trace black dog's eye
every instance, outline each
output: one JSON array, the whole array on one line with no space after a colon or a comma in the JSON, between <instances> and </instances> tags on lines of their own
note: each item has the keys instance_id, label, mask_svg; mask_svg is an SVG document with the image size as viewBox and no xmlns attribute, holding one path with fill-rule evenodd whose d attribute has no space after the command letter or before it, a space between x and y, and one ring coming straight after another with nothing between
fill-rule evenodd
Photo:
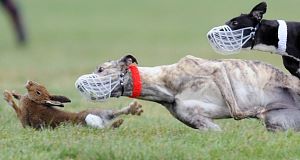
<instances>
[{"instance_id":1,"label":"black dog's eye","mask_svg":"<svg viewBox=\"0 0 300 160\"><path fill-rule=\"evenodd\" d=\"M99 67L98 71L99 73L103 71L105 69L103 67Z\"/></svg>"},{"instance_id":2,"label":"black dog's eye","mask_svg":"<svg viewBox=\"0 0 300 160\"><path fill-rule=\"evenodd\" d=\"M40 91L36 91L37 96L38 95L41 95L41 92Z\"/></svg>"},{"instance_id":3,"label":"black dog's eye","mask_svg":"<svg viewBox=\"0 0 300 160\"><path fill-rule=\"evenodd\" d=\"M238 22L237 21L233 21L230 23L234 26L238 25Z\"/></svg>"}]
</instances>

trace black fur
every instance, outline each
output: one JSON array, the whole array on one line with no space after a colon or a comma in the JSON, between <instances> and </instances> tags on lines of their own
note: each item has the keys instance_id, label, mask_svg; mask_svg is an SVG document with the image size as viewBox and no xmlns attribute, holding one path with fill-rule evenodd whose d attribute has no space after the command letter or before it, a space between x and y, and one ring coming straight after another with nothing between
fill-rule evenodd
<instances>
[{"instance_id":1,"label":"black fur","mask_svg":"<svg viewBox=\"0 0 300 160\"><path fill-rule=\"evenodd\" d=\"M246 27L254 27L259 24L258 30L257 30L254 38L254 42L250 40L242 48L248 48L252 45L257 45L262 44L278 48L278 29L279 25L276 20L263 20L263 15L267 9L267 5L264 1L254 7L249 14L242 14L239 16L232 19L225 23L234 30ZM283 58L283 63L286 69L292 74L300 79L300 74L298 70L300 67L299 63L300 57L300 22L287 22L287 46L286 51L288 56L283 55L282 60Z\"/></svg>"}]
</instances>

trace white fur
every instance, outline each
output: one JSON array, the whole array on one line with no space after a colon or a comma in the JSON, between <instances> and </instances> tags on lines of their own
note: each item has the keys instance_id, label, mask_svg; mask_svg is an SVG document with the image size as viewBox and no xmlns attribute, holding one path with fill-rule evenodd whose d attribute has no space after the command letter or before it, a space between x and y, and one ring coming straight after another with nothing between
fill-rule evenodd
<instances>
[{"instance_id":1,"label":"white fur","mask_svg":"<svg viewBox=\"0 0 300 160\"><path fill-rule=\"evenodd\" d=\"M85 119L86 122L88 126L90 126L94 128L104 128L104 122L99 116L91 114L88 114Z\"/></svg>"},{"instance_id":2,"label":"white fur","mask_svg":"<svg viewBox=\"0 0 300 160\"><path fill-rule=\"evenodd\" d=\"M277 48L276 47L272 45L258 44L253 47L254 50L258 50L266 52L270 52L275 53L277 52Z\"/></svg>"},{"instance_id":3,"label":"white fur","mask_svg":"<svg viewBox=\"0 0 300 160\"><path fill-rule=\"evenodd\" d=\"M279 38L278 44L277 53L285 53L286 51L287 35L287 25L285 21L281 20L277 20L278 24L279 22L278 35L278 40Z\"/></svg>"},{"instance_id":4,"label":"white fur","mask_svg":"<svg viewBox=\"0 0 300 160\"><path fill-rule=\"evenodd\" d=\"M287 26L285 21L281 20L277 20L279 24L278 33L278 40L279 38L278 44L278 48L272 45L258 44L253 47L253 49L266 52L276 53L281 55L285 56L289 55L286 52L287 34ZM250 48L251 47L247 48L250 49Z\"/></svg>"},{"instance_id":5,"label":"white fur","mask_svg":"<svg viewBox=\"0 0 300 160\"><path fill-rule=\"evenodd\" d=\"M263 44L259 44L257 45L256 45L252 48L255 50L257 50L267 52L276 53L280 55L290 57L298 61L300 61L300 59L290 55L286 52L280 52L282 53L277 52L277 50L275 46L267 45ZM249 48L251 47L247 48L245 49L251 49Z\"/></svg>"}]
</instances>

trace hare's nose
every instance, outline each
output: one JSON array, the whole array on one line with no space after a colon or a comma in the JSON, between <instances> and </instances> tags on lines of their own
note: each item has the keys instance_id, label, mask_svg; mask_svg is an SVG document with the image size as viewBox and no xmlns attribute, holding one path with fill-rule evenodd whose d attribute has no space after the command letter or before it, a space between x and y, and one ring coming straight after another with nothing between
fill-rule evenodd
<instances>
[{"instance_id":1,"label":"hare's nose","mask_svg":"<svg viewBox=\"0 0 300 160\"><path fill-rule=\"evenodd\" d=\"M25 85L26 89L27 88L31 85L32 85L32 81L30 80L28 80Z\"/></svg>"}]
</instances>

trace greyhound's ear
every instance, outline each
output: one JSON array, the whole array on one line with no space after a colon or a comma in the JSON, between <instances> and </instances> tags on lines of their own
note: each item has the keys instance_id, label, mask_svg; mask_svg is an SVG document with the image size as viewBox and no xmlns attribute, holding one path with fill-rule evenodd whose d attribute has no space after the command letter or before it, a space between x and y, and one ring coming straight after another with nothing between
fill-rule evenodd
<instances>
[{"instance_id":1,"label":"greyhound's ear","mask_svg":"<svg viewBox=\"0 0 300 160\"><path fill-rule=\"evenodd\" d=\"M263 14L265 14L267 10L267 4L266 2L262 2L260 3L254 7L251 11L249 15L256 19L257 21L261 21L263 17Z\"/></svg>"},{"instance_id":2,"label":"greyhound's ear","mask_svg":"<svg viewBox=\"0 0 300 160\"><path fill-rule=\"evenodd\" d=\"M51 95L50 98L50 100L55 101L62 103L68 103L72 101L68 98L64 96L56 95Z\"/></svg>"},{"instance_id":3,"label":"greyhound's ear","mask_svg":"<svg viewBox=\"0 0 300 160\"><path fill-rule=\"evenodd\" d=\"M62 103L58 101L48 100L46 100L41 103L49 107L55 106L64 107L63 103Z\"/></svg>"},{"instance_id":4,"label":"greyhound's ear","mask_svg":"<svg viewBox=\"0 0 300 160\"><path fill-rule=\"evenodd\" d=\"M120 61L124 63L124 64L128 66L133 63L134 63L138 64L137 59L132 55L127 55L123 57L123 59L122 57Z\"/></svg>"}]
</instances>

